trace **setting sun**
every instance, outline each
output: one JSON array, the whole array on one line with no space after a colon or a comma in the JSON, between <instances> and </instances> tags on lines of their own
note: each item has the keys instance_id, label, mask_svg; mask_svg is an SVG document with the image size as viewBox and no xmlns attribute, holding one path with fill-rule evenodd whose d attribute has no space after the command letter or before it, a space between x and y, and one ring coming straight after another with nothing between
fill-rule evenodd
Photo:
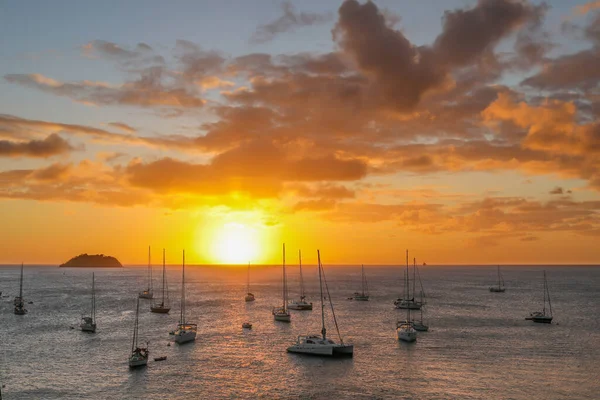
<instances>
[{"instance_id":1,"label":"setting sun","mask_svg":"<svg viewBox=\"0 0 600 400\"><path fill-rule=\"evenodd\" d=\"M255 260L258 255L259 247L258 232L254 229L243 224L237 223L225 223L216 234L214 238L214 257L218 263L235 264L244 264Z\"/></svg>"}]
</instances>

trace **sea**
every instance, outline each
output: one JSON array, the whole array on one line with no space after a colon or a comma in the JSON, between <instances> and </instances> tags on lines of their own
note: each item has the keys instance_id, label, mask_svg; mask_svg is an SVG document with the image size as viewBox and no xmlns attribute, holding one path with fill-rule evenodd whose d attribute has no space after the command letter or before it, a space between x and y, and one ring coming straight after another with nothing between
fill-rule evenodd
<instances>
[{"instance_id":1,"label":"sea","mask_svg":"<svg viewBox=\"0 0 600 400\"><path fill-rule=\"evenodd\" d=\"M118 269L59 268L55 266L24 266L24 295L29 313L24 316L13 315L12 300L18 292L19 266L0 266L0 377L3 399L433 399L600 399L600 267L587 266L501 266L507 292L490 294L488 287L496 283L496 266L424 266L419 268L426 298L424 317L430 331L419 332L416 343L398 342L395 330L396 322L406 317L406 311L394 309L393 300L402 295L404 266L365 266L371 301L359 302L347 299L361 287L361 266L325 266L327 285L343 342L354 344L354 358L329 359L286 353L286 349L301 334L318 334L321 329L318 269L309 265L303 268L307 298L315 304L313 311L292 311L292 323L274 322L271 309L282 304L282 268L275 266L252 266L250 274L250 289L257 301L246 304L246 267L186 266L187 321L198 324L197 341L184 345L171 344L169 332L175 328L180 316L181 266L168 266L167 280L172 309L168 315L150 313L151 300L140 300L139 330L141 341L149 341L150 360L146 368L130 370L127 362L131 351L137 295L146 285L146 266L128 266ZM534 323L523 318L543 307L543 274L546 270L554 318L552 325ZM92 272L95 272L98 329L94 335L77 330L81 316L90 313ZM290 300L299 297L299 267L287 267ZM328 336L339 341L328 303L326 321ZM160 295L160 267L154 267L155 296ZM254 324L251 330L241 329L245 320ZM155 363L154 357L167 356L167 360Z\"/></svg>"}]
</instances>

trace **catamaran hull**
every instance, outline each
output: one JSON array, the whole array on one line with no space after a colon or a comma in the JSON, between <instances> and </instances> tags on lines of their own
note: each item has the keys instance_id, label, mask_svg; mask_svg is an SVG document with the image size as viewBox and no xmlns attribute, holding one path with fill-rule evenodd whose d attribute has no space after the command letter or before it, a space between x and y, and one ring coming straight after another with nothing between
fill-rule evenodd
<instances>
[{"instance_id":1,"label":"catamaran hull","mask_svg":"<svg viewBox=\"0 0 600 400\"><path fill-rule=\"evenodd\" d=\"M171 308L157 307L151 307L151 312L156 313L166 314L169 313L170 309Z\"/></svg>"},{"instance_id":2,"label":"catamaran hull","mask_svg":"<svg viewBox=\"0 0 600 400\"><path fill-rule=\"evenodd\" d=\"M193 341L195 341L196 337L196 332L186 332L186 333L175 335L175 339L174 339L177 344L182 344L187 343Z\"/></svg>"}]
</instances>

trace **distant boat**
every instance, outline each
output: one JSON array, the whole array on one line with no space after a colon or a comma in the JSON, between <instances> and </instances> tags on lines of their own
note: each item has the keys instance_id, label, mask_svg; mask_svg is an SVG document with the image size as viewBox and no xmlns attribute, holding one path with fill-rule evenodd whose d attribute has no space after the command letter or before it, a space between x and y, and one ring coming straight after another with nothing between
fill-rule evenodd
<instances>
[{"instance_id":1,"label":"distant boat","mask_svg":"<svg viewBox=\"0 0 600 400\"><path fill-rule=\"evenodd\" d=\"M312 310L313 304L306 301L305 291L304 287L302 269L302 265L301 252L299 249L298 253L299 257L300 285L300 299L291 301L288 305L288 308L294 310Z\"/></svg>"},{"instance_id":2,"label":"distant boat","mask_svg":"<svg viewBox=\"0 0 600 400\"><path fill-rule=\"evenodd\" d=\"M146 289L139 293L139 298L148 299L152 299L153 297L153 281L152 276L151 255L151 250L149 245L148 250L148 260L147 279L148 277L147 289Z\"/></svg>"},{"instance_id":3,"label":"distant boat","mask_svg":"<svg viewBox=\"0 0 600 400\"><path fill-rule=\"evenodd\" d=\"M369 299L368 288L366 276L364 270L364 265L362 265L361 272L361 292L355 292L353 296L353 299L357 301L368 301Z\"/></svg>"},{"instance_id":4,"label":"distant boat","mask_svg":"<svg viewBox=\"0 0 600 400\"><path fill-rule=\"evenodd\" d=\"M154 360L156 362L163 361L167 359L167 356L162 356L160 357L155 357Z\"/></svg>"},{"instance_id":5,"label":"distant boat","mask_svg":"<svg viewBox=\"0 0 600 400\"><path fill-rule=\"evenodd\" d=\"M255 297L253 293L250 292L250 263L248 263L247 276L247 293L245 297L245 301L248 302L250 302L255 301Z\"/></svg>"},{"instance_id":6,"label":"distant boat","mask_svg":"<svg viewBox=\"0 0 600 400\"><path fill-rule=\"evenodd\" d=\"M137 303L135 321L133 338L131 354L129 358L129 367L132 368L146 366L148 361L149 353L148 346L146 343L146 347L139 346L138 341L139 308L139 298L138 296Z\"/></svg>"},{"instance_id":7,"label":"distant boat","mask_svg":"<svg viewBox=\"0 0 600 400\"><path fill-rule=\"evenodd\" d=\"M242 324L242 328L245 329L252 329L252 323L248 322L245 322Z\"/></svg>"},{"instance_id":8,"label":"distant boat","mask_svg":"<svg viewBox=\"0 0 600 400\"><path fill-rule=\"evenodd\" d=\"M411 293L410 282L410 275L408 271L408 249L407 251L407 269L405 274L404 285L404 293L402 298L399 298L394 301L394 304L397 309L404 309L419 310L424 304L423 298L420 301L415 299L416 279L416 265L413 265L412 295ZM422 289L422 283L421 286Z\"/></svg>"},{"instance_id":9,"label":"distant boat","mask_svg":"<svg viewBox=\"0 0 600 400\"><path fill-rule=\"evenodd\" d=\"M398 321L396 327L397 335L399 340L408 342L412 342L416 341L417 337L417 332L415 328L411 319L411 307L404 307L407 311L407 316L405 321ZM405 281L405 289L408 290L409 288L408 277L409 273L408 254L408 249L406 252L406 271L405 273L407 278Z\"/></svg>"},{"instance_id":10,"label":"distant boat","mask_svg":"<svg viewBox=\"0 0 600 400\"><path fill-rule=\"evenodd\" d=\"M93 272L92 277L92 288L91 305L90 316L84 316L81 321L80 326L81 331L94 333L96 330L96 313L95 290L95 275Z\"/></svg>"},{"instance_id":11,"label":"distant boat","mask_svg":"<svg viewBox=\"0 0 600 400\"><path fill-rule=\"evenodd\" d=\"M196 340L197 330L197 324L188 323L186 319L185 308L185 250L183 251L182 274L181 303L180 320L176 330L174 332L175 339L174 337L175 342L179 344L183 344L192 341Z\"/></svg>"},{"instance_id":12,"label":"distant boat","mask_svg":"<svg viewBox=\"0 0 600 400\"><path fill-rule=\"evenodd\" d=\"M151 307L151 312L156 313L161 313L165 314L169 312L171 308L170 305L168 291L168 286L166 282L166 277L165 254L165 249L163 249L163 261L162 278L162 282L161 299L160 303L155 302Z\"/></svg>"},{"instance_id":13,"label":"distant boat","mask_svg":"<svg viewBox=\"0 0 600 400\"><path fill-rule=\"evenodd\" d=\"M282 293L283 303L281 307L276 307L272 309L272 313L276 321L287 322L291 322L291 317L289 312L287 308L287 286L285 264L285 244L283 244L283 261L282 265L283 277L282 284L283 282L282 288L283 286Z\"/></svg>"},{"instance_id":14,"label":"distant boat","mask_svg":"<svg viewBox=\"0 0 600 400\"><path fill-rule=\"evenodd\" d=\"M529 317L524 318L527 320L531 320L537 323L546 323L551 324L553 317L552 313L552 309L549 292L546 276L546 272L545 269L543 273L544 277L544 286L543 293L544 291L543 309L540 313L540 311L532 312ZM546 299L548 303L548 310L546 307Z\"/></svg>"},{"instance_id":15,"label":"distant boat","mask_svg":"<svg viewBox=\"0 0 600 400\"><path fill-rule=\"evenodd\" d=\"M321 335L304 335L298 336L295 344L287 348L287 352L297 353L320 356L343 357L341 356L353 357L353 345L349 344L344 344L343 340L340 334L335 313L328 288L320 258L320 251L317 249L318 259L321 310L321 320L322 324ZM323 290L323 281L325 281L325 286L331 309L333 318L340 343L336 343L326 336L325 317L325 310Z\"/></svg>"},{"instance_id":16,"label":"distant boat","mask_svg":"<svg viewBox=\"0 0 600 400\"><path fill-rule=\"evenodd\" d=\"M500 267L498 265L497 269L498 281L498 285L496 286L490 286L489 289L490 292L505 292L504 280L500 271Z\"/></svg>"},{"instance_id":17,"label":"distant boat","mask_svg":"<svg viewBox=\"0 0 600 400\"><path fill-rule=\"evenodd\" d=\"M420 313L420 318L419 320L413 319L409 322L410 321L399 321L398 324L407 323L411 323L415 330L418 331L428 331L429 327L429 326L425 324L423 314L424 305L419 309ZM423 301L423 296L424 292L421 283L421 289L420 293L421 297L421 303L425 303ZM417 269L417 274L419 281L420 282L421 282L420 275L418 268ZM415 266L416 264L416 259L413 259L413 262Z\"/></svg>"},{"instance_id":18,"label":"distant boat","mask_svg":"<svg viewBox=\"0 0 600 400\"><path fill-rule=\"evenodd\" d=\"M28 310L24 307L23 290L23 264L22 262L20 273L20 283L19 296L15 297L14 302L14 314L19 315L24 315L28 313Z\"/></svg>"}]
</instances>

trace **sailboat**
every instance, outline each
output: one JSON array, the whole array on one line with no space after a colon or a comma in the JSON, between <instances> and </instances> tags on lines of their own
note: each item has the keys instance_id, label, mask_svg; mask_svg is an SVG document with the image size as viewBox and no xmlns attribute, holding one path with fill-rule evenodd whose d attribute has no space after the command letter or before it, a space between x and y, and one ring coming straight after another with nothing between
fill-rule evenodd
<instances>
[{"instance_id":1,"label":"sailboat","mask_svg":"<svg viewBox=\"0 0 600 400\"><path fill-rule=\"evenodd\" d=\"M285 266L285 244L283 244L283 262L282 266L283 272L283 288L282 292L283 302L282 307L276 307L272 309L272 313L276 321L287 322L291 322L291 316L287 308L287 286Z\"/></svg>"},{"instance_id":2,"label":"sailboat","mask_svg":"<svg viewBox=\"0 0 600 400\"><path fill-rule=\"evenodd\" d=\"M505 292L504 281L502 276L500 272L500 268L498 265L497 269L498 279L498 286L490 286L489 289L490 292Z\"/></svg>"},{"instance_id":3,"label":"sailboat","mask_svg":"<svg viewBox=\"0 0 600 400\"><path fill-rule=\"evenodd\" d=\"M368 301L369 299L368 289L366 277L364 270L364 265L362 265L361 274L361 281L362 288L361 292L355 292L353 296L353 299L357 301Z\"/></svg>"},{"instance_id":4,"label":"sailboat","mask_svg":"<svg viewBox=\"0 0 600 400\"><path fill-rule=\"evenodd\" d=\"M180 320L176 330L173 333L175 337L175 342L179 344L183 344L192 341L196 340L197 330L197 324L191 324L186 321L185 308L185 250L183 251L182 274L181 304L180 316Z\"/></svg>"},{"instance_id":5,"label":"sailboat","mask_svg":"<svg viewBox=\"0 0 600 400\"><path fill-rule=\"evenodd\" d=\"M288 352L322 356L343 357L341 356L353 357L353 345L344 343L340 334L335 313L328 288L320 258L320 251L317 249L318 259L320 291L321 311L321 320L322 324L321 335L304 335L298 336L295 344L287 348ZM333 318L340 343L336 343L331 339L326 337L325 318L325 308L323 292L323 281L325 281L325 287L330 304Z\"/></svg>"},{"instance_id":6,"label":"sailboat","mask_svg":"<svg viewBox=\"0 0 600 400\"><path fill-rule=\"evenodd\" d=\"M28 310L24 307L23 290L23 264L22 262L20 273L20 283L19 296L15 297L14 302L14 314L19 315L23 315L27 314Z\"/></svg>"},{"instance_id":7,"label":"sailboat","mask_svg":"<svg viewBox=\"0 0 600 400\"><path fill-rule=\"evenodd\" d=\"M245 297L245 301L248 302L250 302L255 301L255 297L253 293L250 292L250 263L248 263L247 278L247 293Z\"/></svg>"},{"instance_id":8,"label":"sailboat","mask_svg":"<svg viewBox=\"0 0 600 400\"><path fill-rule=\"evenodd\" d=\"M529 317L524 318L527 320L531 320L537 323L546 323L550 324L553 318L552 309L549 292L546 276L546 272L544 269L544 294L543 311L532 312ZM546 299L549 307L547 311L546 308ZM546 312L548 311L548 315Z\"/></svg>"},{"instance_id":9,"label":"sailboat","mask_svg":"<svg viewBox=\"0 0 600 400\"><path fill-rule=\"evenodd\" d=\"M404 341L408 342L412 342L416 341L417 337L417 333L411 320L411 307L404 307L407 311L407 317L405 321L398 321L396 327L398 339ZM406 271L405 273L407 277L405 281L405 285L407 289L409 285L408 280L409 269L408 258L408 249L406 252ZM400 306L396 308L401 308Z\"/></svg>"},{"instance_id":10,"label":"sailboat","mask_svg":"<svg viewBox=\"0 0 600 400\"><path fill-rule=\"evenodd\" d=\"M148 299L152 299L153 297L153 284L152 275L151 256L150 252L151 250L149 245L148 250L148 284L147 289L146 289L139 293L139 298Z\"/></svg>"},{"instance_id":11,"label":"sailboat","mask_svg":"<svg viewBox=\"0 0 600 400\"><path fill-rule=\"evenodd\" d=\"M416 270L419 281L421 285L420 298L421 303L423 306L419 309L420 313L420 319L418 320L413 319L412 321L400 321L399 323L401 324L406 322L412 324L413 328L417 331L428 331L429 326L424 323L423 314L424 303L423 298L424 293L421 280L420 275L418 268ZM413 259L413 267L416 267L416 259Z\"/></svg>"},{"instance_id":12,"label":"sailboat","mask_svg":"<svg viewBox=\"0 0 600 400\"><path fill-rule=\"evenodd\" d=\"M416 270L416 265L413 266L413 285L412 296L411 298L410 283L410 276L408 268L408 249L407 251L407 263L404 284L404 296L395 300L394 304L397 309L404 309L419 310L422 306L424 304L422 300L420 301L415 299Z\"/></svg>"},{"instance_id":13,"label":"sailboat","mask_svg":"<svg viewBox=\"0 0 600 400\"><path fill-rule=\"evenodd\" d=\"M139 298L138 296L137 303L135 321L133 338L132 345L131 354L129 358L129 367L132 368L146 366L148 361L149 353L148 346L146 343L146 347L140 347L138 344L138 335L139 313Z\"/></svg>"},{"instance_id":14,"label":"sailboat","mask_svg":"<svg viewBox=\"0 0 600 400\"><path fill-rule=\"evenodd\" d=\"M96 313L95 290L95 275L93 272L92 279L92 294L91 307L90 316L84 316L81 321L80 326L81 331L94 333L96 330Z\"/></svg>"},{"instance_id":15,"label":"sailboat","mask_svg":"<svg viewBox=\"0 0 600 400\"><path fill-rule=\"evenodd\" d=\"M171 306L170 308L168 293L168 286L166 282L166 278L165 255L165 251L163 248L163 261L162 282L161 299L160 303L155 302L151 307L151 312L156 313L169 313ZM166 297L165 295L166 292Z\"/></svg>"},{"instance_id":16,"label":"sailboat","mask_svg":"<svg viewBox=\"0 0 600 400\"><path fill-rule=\"evenodd\" d=\"M300 299L291 301L288 305L288 308L294 310L312 310L313 304L306 301L305 291L304 287L302 269L302 265L301 252L300 249L298 253L299 257L300 281Z\"/></svg>"}]
</instances>

